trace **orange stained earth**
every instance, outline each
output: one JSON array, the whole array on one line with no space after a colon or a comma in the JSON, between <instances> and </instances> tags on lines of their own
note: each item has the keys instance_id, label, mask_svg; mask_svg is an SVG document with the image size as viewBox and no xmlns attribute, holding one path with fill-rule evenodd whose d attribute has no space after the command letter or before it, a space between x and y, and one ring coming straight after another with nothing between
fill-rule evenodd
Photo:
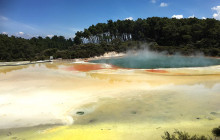
<instances>
[{"instance_id":1,"label":"orange stained earth","mask_svg":"<svg viewBox=\"0 0 220 140\"><path fill-rule=\"evenodd\" d=\"M149 70L145 70L148 72L161 73L168 73L168 71L164 70L155 69L151 69Z\"/></svg>"},{"instance_id":2,"label":"orange stained earth","mask_svg":"<svg viewBox=\"0 0 220 140\"><path fill-rule=\"evenodd\" d=\"M65 68L65 70L70 71L77 71L86 72L94 70L98 70L103 69L102 65L98 64L73 64L75 65Z\"/></svg>"}]
</instances>

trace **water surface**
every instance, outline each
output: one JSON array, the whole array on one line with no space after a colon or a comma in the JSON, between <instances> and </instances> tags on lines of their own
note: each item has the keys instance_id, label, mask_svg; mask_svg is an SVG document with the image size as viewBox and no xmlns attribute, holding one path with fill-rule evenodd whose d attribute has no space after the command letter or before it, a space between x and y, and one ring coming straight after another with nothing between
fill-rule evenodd
<instances>
[{"instance_id":1,"label":"water surface","mask_svg":"<svg viewBox=\"0 0 220 140\"><path fill-rule=\"evenodd\" d=\"M185 56L175 55L171 56L160 54L154 54L150 53L144 54L146 53L141 53L141 55L139 54L133 55L135 54L129 55L129 54L122 57L113 58L105 59L92 60L91 62L96 63L105 63L114 65L119 67L126 68L133 68L146 69L165 68L173 68L192 67L202 67L216 65L220 65L220 59L211 58L199 56Z\"/></svg>"}]
</instances>

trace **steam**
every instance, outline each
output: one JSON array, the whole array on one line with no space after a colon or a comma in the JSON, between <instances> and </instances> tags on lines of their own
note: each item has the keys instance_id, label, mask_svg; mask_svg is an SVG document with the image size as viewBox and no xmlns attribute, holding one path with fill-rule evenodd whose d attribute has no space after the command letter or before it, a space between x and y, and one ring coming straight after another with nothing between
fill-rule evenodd
<instances>
[{"instance_id":1,"label":"steam","mask_svg":"<svg viewBox=\"0 0 220 140\"><path fill-rule=\"evenodd\" d=\"M92 61L92 62L99 63L106 63L115 65L120 67L127 68L141 68L145 69L164 68L172 68L191 67L200 67L216 65L220 65L220 59L210 58L204 56L203 54L199 53L193 56L184 56L180 54L177 53L173 55L168 55L167 52L160 52L162 53L154 52L149 50L147 45L142 45L142 49L138 50L132 50L128 51L124 57L118 58L105 59Z\"/></svg>"}]
</instances>

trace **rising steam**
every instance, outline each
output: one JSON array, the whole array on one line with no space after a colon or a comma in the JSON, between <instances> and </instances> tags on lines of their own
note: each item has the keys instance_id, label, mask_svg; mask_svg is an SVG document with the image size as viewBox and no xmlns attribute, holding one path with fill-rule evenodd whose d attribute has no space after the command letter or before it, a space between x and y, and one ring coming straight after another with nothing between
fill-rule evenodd
<instances>
[{"instance_id":1,"label":"rising steam","mask_svg":"<svg viewBox=\"0 0 220 140\"><path fill-rule=\"evenodd\" d=\"M143 46L142 49L133 51L128 51L124 57L107 59L95 60L91 62L100 63L106 63L114 65L125 68L142 68L146 69L163 68L172 68L191 67L201 67L215 65L220 65L220 59L210 58L206 57L202 54L198 54L194 56L184 56L179 54L169 55L165 52L160 53L151 51L145 46Z\"/></svg>"}]
</instances>

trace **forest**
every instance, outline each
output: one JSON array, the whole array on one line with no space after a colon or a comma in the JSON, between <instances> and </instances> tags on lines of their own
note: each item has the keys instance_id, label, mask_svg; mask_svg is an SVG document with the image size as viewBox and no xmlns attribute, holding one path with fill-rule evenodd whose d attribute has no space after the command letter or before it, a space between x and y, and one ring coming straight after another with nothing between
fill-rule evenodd
<instances>
[{"instance_id":1,"label":"forest","mask_svg":"<svg viewBox=\"0 0 220 140\"><path fill-rule=\"evenodd\" d=\"M220 56L220 21L209 18L205 19L189 18L179 19L173 18L149 17L151 18L132 20L119 20L115 21L109 20L105 23L97 23L96 25L92 25L83 31L76 32L75 37L67 39L63 36L58 36L56 35L51 38L47 37L34 37L30 39L25 39L20 37L10 36L4 34L0 34L0 61L39 60L48 59L50 55L56 58L70 59L77 58L85 58L102 55L106 52L114 51L119 52L124 52L128 50L132 50L140 49L143 44L148 44L149 49L159 52L164 51L171 55L176 53L180 53L184 55L193 55L197 53L202 53L207 56Z\"/></svg>"}]
</instances>

